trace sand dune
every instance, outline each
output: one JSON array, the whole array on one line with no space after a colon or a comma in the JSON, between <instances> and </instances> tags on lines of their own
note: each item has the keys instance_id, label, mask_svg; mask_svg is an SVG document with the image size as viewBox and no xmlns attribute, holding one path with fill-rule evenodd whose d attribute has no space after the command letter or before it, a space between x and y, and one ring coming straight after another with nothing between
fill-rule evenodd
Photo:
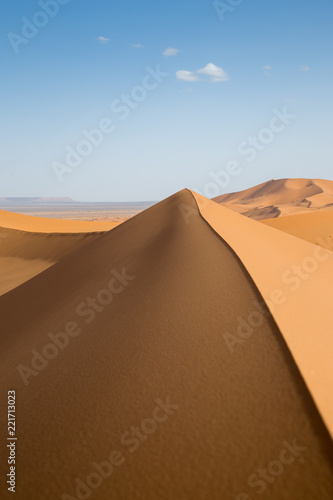
<instances>
[{"instance_id":1,"label":"sand dune","mask_svg":"<svg viewBox=\"0 0 333 500\"><path fill-rule=\"evenodd\" d=\"M119 222L101 221L77 221L29 216L0 210L0 228L7 228L37 233L82 233L108 231L119 224Z\"/></svg>"},{"instance_id":2,"label":"sand dune","mask_svg":"<svg viewBox=\"0 0 333 500\"><path fill-rule=\"evenodd\" d=\"M330 250L333 250L333 211L327 212L318 211L318 212L286 216L273 219L261 220L262 223L280 230L314 244L319 245Z\"/></svg>"},{"instance_id":3,"label":"sand dune","mask_svg":"<svg viewBox=\"0 0 333 500\"><path fill-rule=\"evenodd\" d=\"M5 293L20 285L56 263L62 258L80 248L90 241L99 237L102 233L95 232L91 233L32 233L24 231L19 231L11 229L0 228L0 295Z\"/></svg>"},{"instance_id":4,"label":"sand dune","mask_svg":"<svg viewBox=\"0 0 333 500\"><path fill-rule=\"evenodd\" d=\"M211 202L199 212L194 195L185 189L64 257L45 271L0 297L2 316L1 387L16 388L20 419L18 430L18 467L20 482L25 487L16 493L17 500L71 499L75 498L151 500L255 499L259 487L270 500L330 500L333 495L333 452L332 441L309 391L274 319L270 316L250 334L247 326L232 354L225 334L236 335L240 317L246 322L272 286L264 269L264 284L253 271L261 269L263 254L272 250L264 236L273 237L278 268L291 261L284 255L294 241L302 245L290 258L315 247L274 229L255 223ZM258 470L282 456L289 458L281 470L267 481L258 479ZM230 248L230 234L249 253L249 262ZM254 224L261 233L261 241L248 241ZM220 226L215 229L206 221L212 217ZM301 304L305 297L301 292L293 305ZM2 397L0 419L7 414ZM56 341L64 348L44 347ZM3 478L7 467L2 458L1 469ZM284 330L291 326L278 319ZM105 462L113 459L113 471ZM49 359L38 357L43 352ZM243 263L251 268L251 276Z\"/></svg>"},{"instance_id":5,"label":"sand dune","mask_svg":"<svg viewBox=\"0 0 333 500\"><path fill-rule=\"evenodd\" d=\"M318 179L313 180L309 179L282 179L278 180L272 180L246 190L219 196L213 200L237 212L257 220L307 212L307 213L320 210L333 210L333 181Z\"/></svg>"},{"instance_id":6,"label":"sand dune","mask_svg":"<svg viewBox=\"0 0 333 500\"><path fill-rule=\"evenodd\" d=\"M333 390L333 372L330 354L333 349L331 312L333 305L333 297L330 293L331 281L333 274L333 252L311 244L243 217L211 202L199 195L195 195L201 212L214 230L218 232L233 249L246 267L261 292L277 323L325 420L333 437L333 402L330 396ZM227 219L230 224L224 224ZM314 335L314 330L320 333Z\"/></svg>"},{"instance_id":7,"label":"sand dune","mask_svg":"<svg viewBox=\"0 0 333 500\"><path fill-rule=\"evenodd\" d=\"M30 279L51 266L65 256L81 247L91 240L100 236L101 232L110 230L119 223L72 221L28 216L0 210L0 295L1 295Z\"/></svg>"}]
</instances>

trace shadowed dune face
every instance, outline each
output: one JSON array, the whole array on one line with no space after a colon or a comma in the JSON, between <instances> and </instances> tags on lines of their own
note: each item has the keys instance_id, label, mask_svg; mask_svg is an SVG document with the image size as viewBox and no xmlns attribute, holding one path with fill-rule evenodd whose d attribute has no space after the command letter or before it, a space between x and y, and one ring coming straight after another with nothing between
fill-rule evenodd
<instances>
[{"instance_id":1,"label":"shadowed dune face","mask_svg":"<svg viewBox=\"0 0 333 500\"><path fill-rule=\"evenodd\" d=\"M4 228L0 228L0 296L25 282L51 266L67 255L80 248L90 241L99 237L101 233L63 233L46 234L40 233L32 233Z\"/></svg>"},{"instance_id":2,"label":"shadowed dune face","mask_svg":"<svg viewBox=\"0 0 333 500\"><path fill-rule=\"evenodd\" d=\"M243 191L228 194L217 197L214 201L251 218L258 220L305 212L309 212L321 210L333 210L333 181L304 179L280 179L267 182Z\"/></svg>"},{"instance_id":3,"label":"shadowed dune face","mask_svg":"<svg viewBox=\"0 0 333 500\"><path fill-rule=\"evenodd\" d=\"M6 211L0 209L0 295L6 293L50 267L65 256L81 247L91 240L100 236L101 232L106 232L117 226L119 222L90 222L53 219L23 215Z\"/></svg>"},{"instance_id":4,"label":"shadowed dune face","mask_svg":"<svg viewBox=\"0 0 333 500\"><path fill-rule=\"evenodd\" d=\"M15 495L20 500L60 499L63 493L76 497L76 478L85 479L96 470L95 465L108 460L112 450L119 450L124 460L87 498L125 500L190 499L235 499L242 491L255 498L259 489L271 500L331 499L333 494L332 477L333 450L330 438L277 326L269 316L250 338L244 331L244 340L231 353L223 335L236 332L239 317L246 320L256 308L254 301L263 301L248 273L234 253L200 216L191 192L182 191L86 245L37 276L1 297L2 322L1 385L17 391L20 444L17 468L25 491ZM24 383L17 370L18 365L31 366L31 349L41 353L50 340L48 334L62 332L69 321L77 323L75 338L67 336L68 344ZM147 422L156 407L158 398L164 402L168 397L173 405L168 414L161 412L152 433ZM111 303L105 304L105 291L115 271L126 277L117 282ZM194 212L187 225L180 211L183 203ZM269 481L258 477L258 468L275 471ZM101 297L95 306L87 306L89 298ZM285 465L276 463L287 448ZM133 427L140 427L141 437L133 437ZM6 414L2 399L1 418Z\"/></svg>"}]
</instances>

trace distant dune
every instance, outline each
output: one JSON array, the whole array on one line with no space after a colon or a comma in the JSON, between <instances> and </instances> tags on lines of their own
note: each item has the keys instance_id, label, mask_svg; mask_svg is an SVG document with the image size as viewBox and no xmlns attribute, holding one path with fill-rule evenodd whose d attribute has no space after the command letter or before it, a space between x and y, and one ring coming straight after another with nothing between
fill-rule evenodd
<instances>
[{"instance_id":1,"label":"distant dune","mask_svg":"<svg viewBox=\"0 0 333 500\"><path fill-rule=\"evenodd\" d=\"M29 216L0 210L0 228L6 228L19 230L27 232L40 233L81 233L107 231L118 225L118 222L100 221L77 221Z\"/></svg>"},{"instance_id":2,"label":"distant dune","mask_svg":"<svg viewBox=\"0 0 333 500\"><path fill-rule=\"evenodd\" d=\"M331 290L332 262L328 251L316 272L294 292L280 279L298 260L318 252L317 246L233 212L185 189L105 233L85 236L78 230L66 235L36 234L10 229L3 242L7 258L20 258L29 267L34 259L51 260L49 267L0 297L1 321L0 383L6 389L16 388L18 413L18 500L94 499L99 500L229 500L255 498L260 490L271 500L333 499L333 428L330 312L333 306ZM6 429L7 408L4 396L0 403L1 429ZM258 478L258 469L270 469L269 481ZM272 300L281 301L280 286L287 300L274 308ZM2 478L7 474L7 461L0 459ZM25 220L26 228L37 228L37 222ZM7 442L3 432L0 438L4 450ZM7 226L16 220L9 213Z\"/></svg>"},{"instance_id":3,"label":"distant dune","mask_svg":"<svg viewBox=\"0 0 333 500\"><path fill-rule=\"evenodd\" d=\"M99 237L101 233L53 233L32 233L0 228L0 295L5 293L20 285L43 271L53 265L67 255L73 252L95 238Z\"/></svg>"},{"instance_id":4,"label":"distant dune","mask_svg":"<svg viewBox=\"0 0 333 500\"><path fill-rule=\"evenodd\" d=\"M220 196L213 200L241 214L257 220L272 218L276 218L280 216L302 213L307 212L333 210L333 181L324 180L318 179L314 180L304 179L283 179L279 180L272 180L246 190Z\"/></svg>"},{"instance_id":5,"label":"distant dune","mask_svg":"<svg viewBox=\"0 0 333 500\"><path fill-rule=\"evenodd\" d=\"M14 288L53 265L66 255L73 252L98 236L104 231L110 230L118 224L106 222L90 222L61 220L27 216L0 210L0 295Z\"/></svg>"},{"instance_id":6,"label":"distant dune","mask_svg":"<svg viewBox=\"0 0 333 500\"><path fill-rule=\"evenodd\" d=\"M318 211L310 213L305 213L281 217L273 219L261 220L262 223L285 232L314 244L319 245L330 250L333 250L333 211L326 212L324 211Z\"/></svg>"}]
</instances>

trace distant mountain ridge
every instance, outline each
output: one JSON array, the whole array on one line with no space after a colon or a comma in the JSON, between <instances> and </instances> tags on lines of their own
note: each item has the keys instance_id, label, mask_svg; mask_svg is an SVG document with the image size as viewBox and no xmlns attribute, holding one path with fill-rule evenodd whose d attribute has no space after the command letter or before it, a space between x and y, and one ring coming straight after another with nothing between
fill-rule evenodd
<instances>
[{"instance_id":1,"label":"distant mountain ridge","mask_svg":"<svg viewBox=\"0 0 333 500\"><path fill-rule=\"evenodd\" d=\"M62 204L75 203L75 200L69 197L0 197L0 205L4 206L5 205L26 205L47 204Z\"/></svg>"}]
</instances>

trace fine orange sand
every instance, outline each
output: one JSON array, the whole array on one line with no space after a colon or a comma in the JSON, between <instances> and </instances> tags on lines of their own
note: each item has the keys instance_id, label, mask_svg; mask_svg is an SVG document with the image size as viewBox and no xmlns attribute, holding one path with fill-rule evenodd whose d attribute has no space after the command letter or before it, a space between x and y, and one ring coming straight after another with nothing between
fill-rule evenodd
<instances>
[{"instance_id":1,"label":"fine orange sand","mask_svg":"<svg viewBox=\"0 0 333 500\"><path fill-rule=\"evenodd\" d=\"M313 180L309 179L282 179L278 180L272 180L240 192L232 193L220 196L213 200L237 212L256 220L275 218L281 216L302 213L309 213L324 210L333 210L333 181L318 179Z\"/></svg>"},{"instance_id":2,"label":"fine orange sand","mask_svg":"<svg viewBox=\"0 0 333 500\"><path fill-rule=\"evenodd\" d=\"M13 289L53 265L66 255L71 253L94 239L98 238L102 233L33 233L8 229L0 228L0 295L1 295Z\"/></svg>"},{"instance_id":3,"label":"fine orange sand","mask_svg":"<svg viewBox=\"0 0 333 500\"><path fill-rule=\"evenodd\" d=\"M118 225L118 222L100 221L79 221L59 219L39 217L36 217L14 213L2 210L0 210L0 228L8 228L37 233L81 233L107 231Z\"/></svg>"},{"instance_id":4,"label":"fine orange sand","mask_svg":"<svg viewBox=\"0 0 333 500\"><path fill-rule=\"evenodd\" d=\"M119 223L74 221L27 216L0 210L0 295L14 288L53 265L66 255L81 247L89 241L99 236L103 231L107 231L118 225Z\"/></svg>"},{"instance_id":5,"label":"fine orange sand","mask_svg":"<svg viewBox=\"0 0 333 500\"><path fill-rule=\"evenodd\" d=\"M262 220L261 222L266 225L280 230L292 235L328 249L333 250L333 211L327 212L320 212L300 214L290 216L286 216L273 219Z\"/></svg>"},{"instance_id":6,"label":"fine orange sand","mask_svg":"<svg viewBox=\"0 0 333 500\"><path fill-rule=\"evenodd\" d=\"M331 260L327 260L312 277L270 316L263 304L265 318L258 327L237 330L240 321L247 323L264 299L271 306L269 292L278 287L281 271L316 250L316 246L241 216L185 189L81 247L78 239L69 252L47 269L0 297L2 324L0 381L4 391L15 389L17 402L17 500L31 500L88 498L100 500L247 500L257 498L259 488L264 490L262 497L272 500L330 500L333 496L333 445L328 429L332 431L332 405L323 398L332 394L332 374L324 350L331 341L328 335L327 314L315 320L315 313L330 308ZM16 367L32 367L32 356L44 352L51 336L66 331L76 335L66 335L67 345L29 375L26 386ZM39 247L45 245L43 253L51 252L52 241L35 240L29 235L15 235L10 252L18 252L20 259L31 260L29 245ZM98 464L107 462L113 449L116 464L110 477L96 476ZM84 483L94 473L99 487L76 491L79 477ZM107 286L117 271L124 277L112 286L112 301L108 304ZM6 429L6 400L3 396L0 407L1 428ZM258 470L268 468L276 474L259 481ZM7 473L6 458L1 454L1 478ZM172 406L168 414L160 408L168 397ZM2 485L1 498L12 498ZM230 351L230 337L239 338ZM289 464L276 463L282 455ZM1 443L5 450L5 436L2 432Z\"/></svg>"},{"instance_id":7,"label":"fine orange sand","mask_svg":"<svg viewBox=\"0 0 333 500\"><path fill-rule=\"evenodd\" d=\"M257 285L282 332L309 388L333 436L333 401L330 395L333 390L333 372L330 354L333 348L331 312L333 305L333 297L330 291L333 272L333 251L314 245L241 216L195 194L201 213L214 230L220 234L238 255Z\"/></svg>"}]
</instances>

